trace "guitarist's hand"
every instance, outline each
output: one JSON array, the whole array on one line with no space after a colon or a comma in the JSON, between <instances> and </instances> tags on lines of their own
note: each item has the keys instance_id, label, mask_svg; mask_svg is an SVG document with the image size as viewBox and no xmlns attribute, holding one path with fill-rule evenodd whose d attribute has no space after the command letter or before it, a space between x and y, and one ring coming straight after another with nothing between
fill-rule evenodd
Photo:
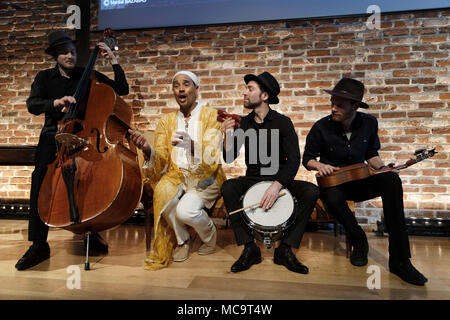
<instances>
[{"instance_id":1,"label":"guitarist's hand","mask_svg":"<svg viewBox=\"0 0 450 320\"><path fill-rule=\"evenodd\" d=\"M319 176L327 176L331 174L335 171L340 170L338 169L340 168L318 162L317 161L316 168L319 174Z\"/></svg>"},{"instance_id":2,"label":"guitarist's hand","mask_svg":"<svg viewBox=\"0 0 450 320\"><path fill-rule=\"evenodd\" d=\"M391 169L393 170L391 171L397 174L401 173L400 172L398 169L394 169L394 167L395 163L389 163L386 167L390 168Z\"/></svg>"}]
</instances>

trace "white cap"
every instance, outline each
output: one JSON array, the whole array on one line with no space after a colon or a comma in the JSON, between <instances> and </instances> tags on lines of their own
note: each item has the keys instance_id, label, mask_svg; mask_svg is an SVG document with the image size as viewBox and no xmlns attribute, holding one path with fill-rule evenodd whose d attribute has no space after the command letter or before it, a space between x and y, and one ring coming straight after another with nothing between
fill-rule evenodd
<instances>
[{"instance_id":1,"label":"white cap","mask_svg":"<svg viewBox=\"0 0 450 320\"><path fill-rule=\"evenodd\" d=\"M199 86L199 80L197 76L193 73L192 72L183 70L176 73L173 78L174 80L179 74L183 74L188 76L193 81L196 86Z\"/></svg>"}]
</instances>

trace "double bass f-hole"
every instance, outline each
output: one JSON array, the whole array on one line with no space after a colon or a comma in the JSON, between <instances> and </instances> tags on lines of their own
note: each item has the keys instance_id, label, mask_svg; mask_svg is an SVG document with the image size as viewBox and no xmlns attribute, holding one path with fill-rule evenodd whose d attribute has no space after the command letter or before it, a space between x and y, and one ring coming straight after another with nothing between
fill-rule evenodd
<instances>
[{"instance_id":1,"label":"double bass f-hole","mask_svg":"<svg viewBox=\"0 0 450 320\"><path fill-rule=\"evenodd\" d=\"M90 132L90 133L94 133L94 131L97 135L96 142L96 147L98 152L101 153L105 153L108 149L107 145L103 150L103 151L100 150L100 146L101 134L98 128L93 128Z\"/></svg>"}]
</instances>

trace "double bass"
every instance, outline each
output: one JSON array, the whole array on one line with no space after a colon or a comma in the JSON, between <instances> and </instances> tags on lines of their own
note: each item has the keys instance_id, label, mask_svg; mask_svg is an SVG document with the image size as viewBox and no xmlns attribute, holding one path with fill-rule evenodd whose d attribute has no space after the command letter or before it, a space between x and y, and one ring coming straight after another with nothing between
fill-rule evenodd
<instances>
[{"instance_id":1,"label":"double bass","mask_svg":"<svg viewBox=\"0 0 450 320\"><path fill-rule=\"evenodd\" d=\"M55 137L57 148L57 159L49 165L38 196L38 209L41 220L48 226L63 228L78 234L87 234L89 243L89 234L109 229L127 220L138 206L142 192L142 181L136 148L128 136L128 130L131 126L133 115L132 108L106 84L100 83L95 79L93 69L99 49L96 45L75 92L74 97L77 102L70 105L65 115L59 124L58 132ZM116 43L111 30L106 29L102 41L111 46ZM85 270L89 270L87 245Z\"/></svg>"}]
</instances>

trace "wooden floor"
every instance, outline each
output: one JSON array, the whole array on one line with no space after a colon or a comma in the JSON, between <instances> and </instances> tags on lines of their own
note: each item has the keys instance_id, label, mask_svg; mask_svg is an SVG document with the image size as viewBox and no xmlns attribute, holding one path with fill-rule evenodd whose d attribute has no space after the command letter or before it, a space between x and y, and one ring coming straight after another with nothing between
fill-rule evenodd
<instances>
[{"instance_id":1,"label":"wooden floor","mask_svg":"<svg viewBox=\"0 0 450 320\"><path fill-rule=\"evenodd\" d=\"M62 229L50 229L49 240L52 258L27 271L17 271L13 266L31 244L27 240L27 220L0 220L0 299L62 299L69 300L92 299L139 299L184 300L255 300L363 299L399 299L403 300L412 299L450 299L450 239L445 237L410 237L413 264L430 279L424 288L409 285L387 271L387 237L377 237L372 233L368 233L370 249L368 266L362 267L353 267L345 255L345 240L343 236L334 237L332 232L316 232L306 233L296 256L311 269L308 275L297 274L273 263L273 249L267 249L261 245L263 262L246 271L236 274L230 272L230 267L239 256L242 248L235 245L232 229L219 230L217 253L201 257L196 251L200 245L198 238L188 260L181 263L172 263L168 268L157 271L145 271L142 266L146 254L144 230L142 226L124 225L103 233L110 246L109 254L105 256L91 256L91 271L84 271L83 239ZM381 273L381 288L369 290L366 282L370 275L366 269L371 265L379 266ZM76 273L67 273L70 265L78 266L81 270L81 289L71 289L67 287L68 279Z\"/></svg>"}]
</instances>

